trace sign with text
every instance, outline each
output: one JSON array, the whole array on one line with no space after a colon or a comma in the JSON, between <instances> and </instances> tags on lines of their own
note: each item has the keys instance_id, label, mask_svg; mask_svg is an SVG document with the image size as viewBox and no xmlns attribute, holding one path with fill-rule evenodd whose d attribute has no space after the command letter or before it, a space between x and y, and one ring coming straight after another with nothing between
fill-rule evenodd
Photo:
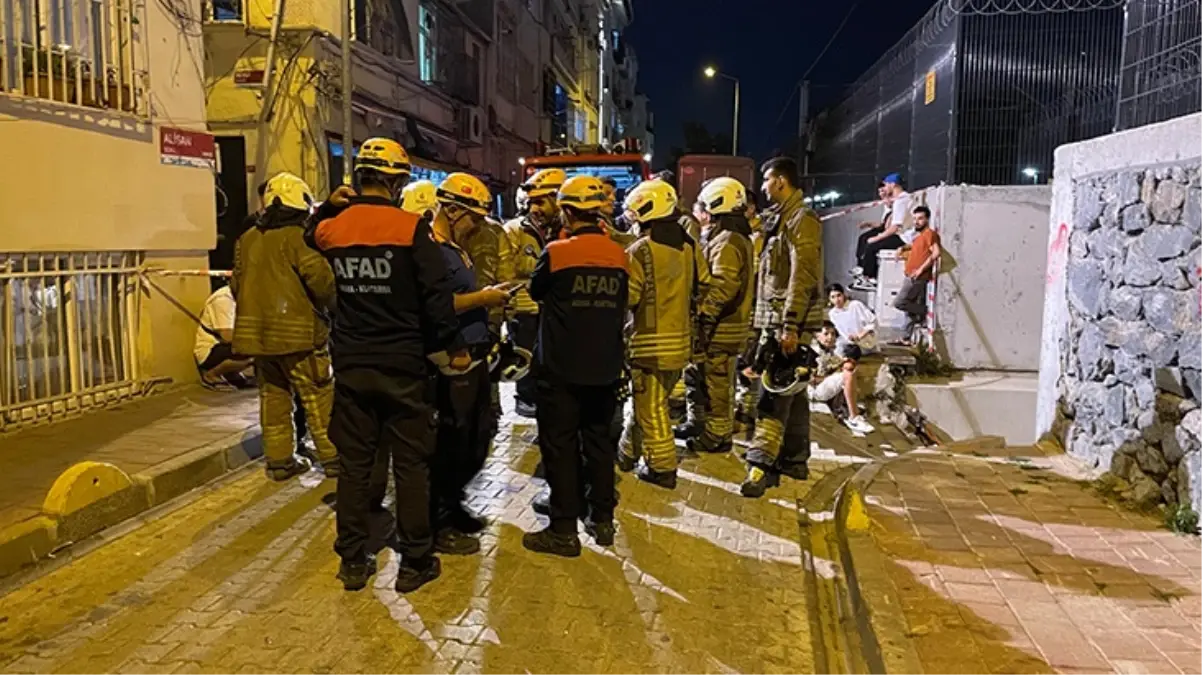
<instances>
[{"instance_id":1,"label":"sign with text","mask_svg":"<svg viewBox=\"0 0 1202 675\"><path fill-rule=\"evenodd\" d=\"M936 94L936 78L935 71L931 70L926 74L925 79L924 105L929 105L935 100Z\"/></svg>"},{"instance_id":2,"label":"sign with text","mask_svg":"<svg viewBox=\"0 0 1202 675\"><path fill-rule=\"evenodd\" d=\"M234 85L240 87L260 87L263 85L265 74L263 69L240 69L235 71L234 76Z\"/></svg>"},{"instance_id":3,"label":"sign with text","mask_svg":"<svg viewBox=\"0 0 1202 675\"><path fill-rule=\"evenodd\" d=\"M166 127L160 127L160 152L162 164L181 166L189 166L214 170L216 166L216 150L214 137L206 133Z\"/></svg>"}]
</instances>

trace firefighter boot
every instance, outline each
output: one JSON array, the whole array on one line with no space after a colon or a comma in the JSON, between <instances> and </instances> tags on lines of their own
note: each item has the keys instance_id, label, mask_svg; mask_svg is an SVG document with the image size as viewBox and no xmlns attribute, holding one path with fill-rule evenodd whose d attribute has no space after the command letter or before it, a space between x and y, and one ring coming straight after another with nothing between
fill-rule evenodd
<instances>
[{"instance_id":1,"label":"firefighter boot","mask_svg":"<svg viewBox=\"0 0 1202 675\"><path fill-rule=\"evenodd\" d=\"M349 563L345 561L341 563L337 578L343 582L345 591L357 591L366 587L370 579L377 571L376 556L369 554L365 563Z\"/></svg>"},{"instance_id":2,"label":"firefighter boot","mask_svg":"<svg viewBox=\"0 0 1202 675\"><path fill-rule=\"evenodd\" d=\"M648 466L644 465L638 469L637 477L642 481L668 489L675 490L677 483L677 472L674 470L664 472L656 471Z\"/></svg>"},{"instance_id":3,"label":"firefighter boot","mask_svg":"<svg viewBox=\"0 0 1202 675\"><path fill-rule=\"evenodd\" d=\"M748 473L740 489L742 496L750 498L761 498L769 488L778 486L780 482L779 474L773 470L764 468L753 464L748 466Z\"/></svg>"}]
</instances>

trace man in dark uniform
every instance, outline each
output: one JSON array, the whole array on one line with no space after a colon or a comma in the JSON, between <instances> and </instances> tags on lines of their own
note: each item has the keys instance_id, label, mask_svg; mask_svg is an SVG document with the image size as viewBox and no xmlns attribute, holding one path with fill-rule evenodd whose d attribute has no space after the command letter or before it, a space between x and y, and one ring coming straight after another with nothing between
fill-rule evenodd
<instances>
[{"instance_id":1,"label":"man in dark uniform","mask_svg":"<svg viewBox=\"0 0 1202 675\"><path fill-rule=\"evenodd\" d=\"M434 450L436 416L428 361L464 370L472 360L462 344L447 271L440 249L431 236L429 220L396 207L411 170L406 152L392 139L376 138L364 142L354 165L361 193L338 216L322 221L307 234L311 245L330 259L335 273L337 298L331 342L336 385L329 435L338 450L341 467L337 490L337 537L334 548L343 560L338 575L347 590L364 589L377 567L369 542L371 503L381 497L373 487L371 477L381 446L390 452L397 496L398 549L401 554L395 588L400 592L410 592L440 576L440 563L434 555L430 518L430 460Z\"/></svg>"},{"instance_id":2,"label":"man in dark uniform","mask_svg":"<svg viewBox=\"0 0 1202 675\"><path fill-rule=\"evenodd\" d=\"M601 181L589 176L577 176L565 181L558 195L563 221L572 236L549 244L540 257L530 281L530 297L540 304L540 324L535 356L539 444L550 489L550 527L524 535L522 544L529 550L568 557L581 554L577 521L588 501L587 531L599 545L612 545L614 537L613 514L615 505L614 474L617 446L610 430L616 404L616 388L624 363L623 328L627 306L628 281L626 252L601 229L601 211L606 199ZM580 473L584 470L586 488L582 495Z\"/></svg>"}]
</instances>

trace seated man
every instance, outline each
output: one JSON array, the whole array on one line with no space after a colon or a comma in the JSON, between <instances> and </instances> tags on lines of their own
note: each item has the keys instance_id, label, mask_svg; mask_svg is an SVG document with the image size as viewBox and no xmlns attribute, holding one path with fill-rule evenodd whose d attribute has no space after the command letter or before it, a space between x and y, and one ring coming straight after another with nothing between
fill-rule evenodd
<instances>
[{"instance_id":1,"label":"seated man","mask_svg":"<svg viewBox=\"0 0 1202 675\"><path fill-rule=\"evenodd\" d=\"M253 386L241 372L252 365L252 358L234 354L232 343L236 305L229 286L227 285L210 294L200 315L200 323L196 332L194 354L203 385L209 388L218 388L224 385L239 387Z\"/></svg>"},{"instance_id":2,"label":"seated man","mask_svg":"<svg viewBox=\"0 0 1202 675\"><path fill-rule=\"evenodd\" d=\"M841 419L852 430L861 433L869 433L874 429L859 412L855 392L855 371L862 354L860 348L854 344L837 345L837 331L833 323L826 321L810 347L817 356L817 367L813 383L807 388L810 401L825 403L831 408L832 414Z\"/></svg>"},{"instance_id":3,"label":"seated man","mask_svg":"<svg viewBox=\"0 0 1202 675\"><path fill-rule=\"evenodd\" d=\"M877 348L876 325L876 315L863 303L856 299L848 298L846 291L840 284L832 284L827 287L828 298L831 306L828 313L830 321L837 327L839 346L850 343L858 346L865 353L874 352Z\"/></svg>"},{"instance_id":4,"label":"seated man","mask_svg":"<svg viewBox=\"0 0 1202 675\"><path fill-rule=\"evenodd\" d=\"M911 210L912 196L903 189L901 177L895 172L884 177L879 188L879 192L886 203L888 211L882 220L882 227L871 231L857 244L857 254L858 266L853 272L855 277L851 288L858 290L875 290L879 267L879 254L883 251L900 249L906 242L906 232L911 224Z\"/></svg>"}]
</instances>

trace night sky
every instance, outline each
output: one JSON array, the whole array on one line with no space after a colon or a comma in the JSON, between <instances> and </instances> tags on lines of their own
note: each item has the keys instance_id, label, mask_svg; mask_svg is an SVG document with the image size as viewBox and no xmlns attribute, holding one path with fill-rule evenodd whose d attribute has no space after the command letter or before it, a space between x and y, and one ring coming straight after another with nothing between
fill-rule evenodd
<instances>
[{"instance_id":1,"label":"night sky","mask_svg":"<svg viewBox=\"0 0 1202 675\"><path fill-rule=\"evenodd\" d=\"M655 118L655 166L660 167L673 146L682 144L681 124L692 119L704 123L711 131L729 133L732 123L733 83L723 79L706 80L701 71L709 63L741 80L740 154L762 160L796 133L798 115L795 95L781 121L776 123L795 85L842 22L853 0L633 0L634 20L626 36L636 52L639 64L639 90L648 95ZM911 28L933 4L933 0L860 0L842 31L812 73L811 115L839 99L843 86L854 81Z\"/></svg>"}]
</instances>

